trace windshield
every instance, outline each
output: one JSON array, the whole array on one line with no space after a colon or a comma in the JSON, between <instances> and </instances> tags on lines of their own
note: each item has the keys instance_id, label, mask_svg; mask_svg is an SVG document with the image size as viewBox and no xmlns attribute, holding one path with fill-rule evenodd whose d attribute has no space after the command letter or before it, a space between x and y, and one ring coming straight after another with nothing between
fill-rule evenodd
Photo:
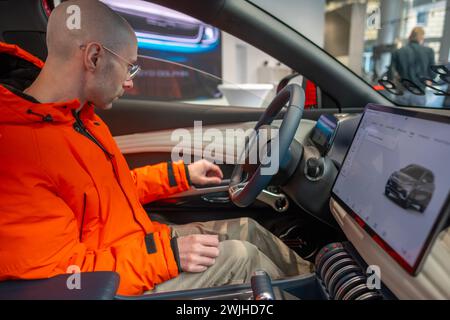
<instances>
[{"instance_id":1,"label":"windshield","mask_svg":"<svg viewBox=\"0 0 450 320\"><path fill-rule=\"evenodd\" d=\"M276 87L274 83L238 83L221 77L213 71L209 72L200 69L191 61L178 62L171 56L160 55L153 51L139 48L138 61L142 69L137 75L134 81L133 89L126 92L126 97L132 99L152 99L162 101L174 101L191 104L201 104L215 106L228 106L262 108L266 108L276 95Z\"/></svg>"},{"instance_id":2,"label":"windshield","mask_svg":"<svg viewBox=\"0 0 450 320\"><path fill-rule=\"evenodd\" d=\"M415 179L415 180L419 180L423 174L424 173L424 169L414 166L409 166L400 171L406 174Z\"/></svg>"},{"instance_id":3,"label":"windshield","mask_svg":"<svg viewBox=\"0 0 450 320\"><path fill-rule=\"evenodd\" d=\"M248 0L300 33L332 56L383 95L398 105L450 108L450 0L257 0ZM128 98L148 99L212 105L225 105L249 107L266 107L275 94L278 84L295 72L272 57L245 42L215 27L183 14L148 1L136 0L101 0L126 18L135 30L138 42L142 70L136 79L133 90L127 93ZM321 108L321 100L316 85L301 76L294 80L304 88L306 93L306 108Z\"/></svg>"},{"instance_id":4,"label":"windshield","mask_svg":"<svg viewBox=\"0 0 450 320\"><path fill-rule=\"evenodd\" d=\"M126 97L132 99L143 99L161 101L172 101L195 104L265 108L275 95L278 82L293 71L263 52L223 31L187 15L149 1L135 0L100 0L124 17L125 17L135 31L138 42L139 65L141 69L134 81L133 90L127 90ZM314 107L314 101L311 102L310 107Z\"/></svg>"},{"instance_id":5,"label":"windshield","mask_svg":"<svg viewBox=\"0 0 450 320\"><path fill-rule=\"evenodd\" d=\"M253 3L276 17L305 36L350 69L379 92L395 103L407 106L423 106L439 108L450 108L449 88L450 76L450 1L440 0L299 0L295 1L287 0L274 1L268 0L249 0Z\"/></svg>"}]
</instances>

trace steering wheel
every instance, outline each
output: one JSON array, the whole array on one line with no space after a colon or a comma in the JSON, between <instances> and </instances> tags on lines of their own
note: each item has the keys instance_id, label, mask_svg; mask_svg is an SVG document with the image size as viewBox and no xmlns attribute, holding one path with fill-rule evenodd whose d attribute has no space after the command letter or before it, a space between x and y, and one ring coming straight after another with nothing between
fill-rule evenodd
<instances>
[{"instance_id":1,"label":"steering wheel","mask_svg":"<svg viewBox=\"0 0 450 320\"><path fill-rule=\"evenodd\" d=\"M298 84L289 84L277 94L259 120L254 129L253 134L246 138L246 142L235 166L231 178L229 188L229 194L233 203L240 207L246 207L252 204L260 193L269 183L280 167L282 168L289 160L289 148L293 140L302 118L304 108L305 96L303 89ZM280 126L275 136L266 133L266 131L273 132L274 127L270 125L287 103L288 105ZM255 150L259 150L260 159L254 164L249 164L249 155L254 154ZM273 168L268 168L267 164L274 165L273 160L278 156L278 160L276 166L274 173L264 173L273 171ZM264 146L261 146L261 142L264 137L267 142ZM261 154L265 155L261 160Z\"/></svg>"}]
</instances>

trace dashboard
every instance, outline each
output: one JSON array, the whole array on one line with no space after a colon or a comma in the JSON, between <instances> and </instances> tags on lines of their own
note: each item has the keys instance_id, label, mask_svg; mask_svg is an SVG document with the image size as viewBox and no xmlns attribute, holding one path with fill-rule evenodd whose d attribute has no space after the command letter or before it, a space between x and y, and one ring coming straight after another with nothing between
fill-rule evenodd
<instances>
[{"instance_id":1,"label":"dashboard","mask_svg":"<svg viewBox=\"0 0 450 320\"><path fill-rule=\"evenodd\" d=\"M448 243L450 207L450 172L446 166L450 158L450 117L434 113L372 105L368 105L362 115L322 115L310 133L305 146L304 164L308 168L309 157L317 158L328 166L318 170L321 179L309 183L308 188L315 188L314 183L327 181L314 191L330 192L328 205L332 216L349 241L346 245L336 244L317 256L316 265L319 269L318 276L331 295L339 293L340 298L346 295L336 287L336 283L349 283L354 279L361 289L365 286L356 280L364 278L363 272L355 273L354 261L361 259L364 266L376 266L381 273L384 284L399 298L413 299L428 298L450 298L450 247ZM305 208L309 206L304 203L318 200L311 193L308 200L297 193L293 193ZM326 220L323 213L309 207L309 212L321 220ZM298 186L304 191L301 181L297 180ZM309 172L307 168L303 171L307 178ZM339 265L330 271L329 266Z\"/></svg>"},{"instance_id":2,"label":"dashboard","mask_svg":"<svg viewBox=\"0 0 450 320\"><path fill-rule=\"evenodd\" d=\"M449 190L450 172L443 166L450 158L444 147L450 147L448 128L448 115L437 120L417 111L401 114L394 108L380 107L373 110L368 106L363 114L340 114L323 116L316 122L303 119L294 139L303 146L302 156L295 171L281 190L302 209L321 221L342 231L344 238L321 248L315 257L315 273L272 283L274 289L292 293L299 299L334 299L341 300L396 299L450 299L450 234L447 221L450 208L446 199ZM424 178L432 172L434 188L424 187L434 191L431 199L424 208L416 203L405 209L394 196L395 188L385 194L389 179L395 181L397 175L408 174L417 170L422 171L420 178ZM213 293L200 290L188 292L191 298L201 297L245 299L251 291L249 287L237 288L217 288ZM426 138L433 140L435 144L421 141ZM249 123L247 127L253 127L255 123ZM157 298L169 298L169 296L158 296ZM423 121L432 121L422 126Z\"/></svg>"},{"instance_id":3,"label":"dashboard","mask_svg":"<svg viewBox=\"0 0 450 320\"><path fill-rule=\"evenodd\" d=\"M367 289L366 282L369 277L368 268L378 266L380 271L382 297L389 299L450 299L450 232L444 230L445 212L434 210L444 195L446 177L439 177L441 171L448 172L439 165L447 163L448 154L439 154L427 144L419 144L417 140L411 144L397 143L396 147L407 146L404 150L392 148L391 142L387 141L389 153L370 153L374 146L381 147L371 126L373 122L384 125L387 120L371 121L363 127L365 137L370 130L373 146L367 147L354 141L362 122L363 114L337 114L324 116L315 121L303 119L295 136L297 143L302 145L302 156L295 171L282 188L282 192L301 209L328 225L342 231L346 239L340 243L332 243L322 249L315 262L316 273L306 278L298 278L279 285L293 286L301 299L335 299L380 298L380 292ZM408 170L409 159L420 159L412 152L417 150L425 157L434 158L434 164L414 163L433 170L435 189L433 199L424 209L415 203L406 210L393 199L395 190L388 197L384 193L389 179L393 173ZM199 189L179 195L186 204L188 197L203 196L208 192L227 191L228 185L205 189ZM384 159L383 174L370 176L371 169L363 167L381 155ZM415 133L414 139L419 139L419 133L426 136L422 129L414 131L399 124L392 123L385 127L378 126L383 130L408 130ZM368 216L367 211L359 209L379 204L390 208L380 207L376 210L381 215ZM351 180L343 180L336 186L339 175L346 171L355 173ZM424 227L420 232L397 232L412 222L411 228ZM347 154L353 145L357 151L352 162L354 166L349 166ZM249 129L255 126L254 122L235 124L240 128ZM392 251L397 251L411 266L407 267ZM376 181L371 191L367 187L351 188ZM441 144L440 138L450 136L444 132L439 134L437 138ZM366 193L366 197L360 196L355 197L355 191ZM118 144L124 152L128 151L118 138ZM392 164L396 156L402 157L400 163ZM427 127L437 129L433 122ZM274 125L279 126L281 121L275 120ZM160 133L155 139L162 140ZM444 131L449 125L443 124ZM398 219L392 221L394 214ZM225 125L224 130L232 126ZM418 118L415 114L410 119ZM364 182L363 177L370 177ZM406 133L398 131L398 135Z\"/></svg>"},{"instance_id":4,"label":"dashboard","mask_svg":"<svg viewBox=\"0 0 450 320\"><path fill-rule=\"evenodd\" d=\"M342 164L345 155L351 143L361 117L361 114L347 114L325 114L320 117L310 135L309 139L309 143L317 148L321 156L326 156L332 160L339 169Z\"/></svg>"}]
</instances>

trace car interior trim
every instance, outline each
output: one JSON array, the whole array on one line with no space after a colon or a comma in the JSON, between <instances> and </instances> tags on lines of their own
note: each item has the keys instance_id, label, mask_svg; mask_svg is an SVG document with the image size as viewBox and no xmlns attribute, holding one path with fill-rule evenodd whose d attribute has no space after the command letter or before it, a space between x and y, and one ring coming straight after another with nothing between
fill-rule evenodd
<instances>
[{"instance_id":1,"label":"car interior trim","mask_svg":"<svg viewBox=\"0 0 450 320\"><path fill-rule=\"evenodd\" d=\"M415 277L411 276L401 267L377 244L373 240L369 234L357 224L338 202L332 198L330 201L330 207L333 215L336 219L347 237L359 252L368 265L378 265L382 271L381 279L392 291L399 299L448 299L450 296L450 266L448 262L450 259L450 228L443 230L437 238L419 274Z\"/></svg>"}]
</instances>

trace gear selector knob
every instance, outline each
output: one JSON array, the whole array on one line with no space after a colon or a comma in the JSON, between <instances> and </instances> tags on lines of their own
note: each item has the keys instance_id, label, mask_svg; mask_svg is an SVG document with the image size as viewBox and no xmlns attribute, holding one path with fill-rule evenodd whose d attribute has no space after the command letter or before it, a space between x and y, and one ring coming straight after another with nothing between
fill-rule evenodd
<instances>
[{"instance_id":1,"label":"gear selector knob","mask_svg":"<svg viewBox=\"0 0 450 320\"><path fill-rule=\"evenodd\" d=\"M251 286L253 293L254 300L275 300L275 296L273 290L270 277L268 275L265 271L259 270L255 271L251 278Z\"/></svg>"}]
</instances>

